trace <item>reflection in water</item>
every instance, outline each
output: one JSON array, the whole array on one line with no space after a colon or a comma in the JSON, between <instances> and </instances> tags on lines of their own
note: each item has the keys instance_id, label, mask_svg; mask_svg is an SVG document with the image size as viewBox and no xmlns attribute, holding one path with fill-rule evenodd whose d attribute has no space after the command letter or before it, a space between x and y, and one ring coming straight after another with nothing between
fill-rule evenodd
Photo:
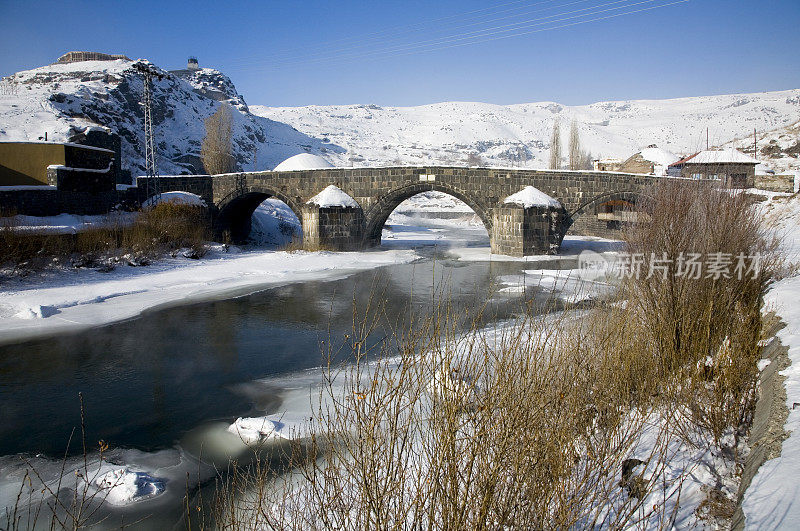
<instances>
[{"instance_id":1,"label":"reflection in water","mask_svg":"<svg viewBox=\"0 0 800 531\"><path fill-rule=\"evenodd\" d=\"M26 451L56 455L62 452L73 428L79 424L78 392L83 392L89 441L102 439L113 445L153 450L172 446L188 429L210 419L227 419L250 412L256 404L252 396L234 390L253 380L321 365L321 340L338 340L352 328L354 304L363 319L364 308L371 308L374 320L382 300L381 324L389 326L407 323L410 315L426 315L432 304L446 297L456 310L484 303L497 277L521 272L520 264L479 262L471 263L429 260L361 273L339 281L297 283L237 299L203 303L151 312L133 320L70 335L0 347L0 455ZM503 318L518 308L519 301L506 298L489 299L486 319ZM379 329L372 340L379 341L384 332Z\"/></svg>"}]
</instances>

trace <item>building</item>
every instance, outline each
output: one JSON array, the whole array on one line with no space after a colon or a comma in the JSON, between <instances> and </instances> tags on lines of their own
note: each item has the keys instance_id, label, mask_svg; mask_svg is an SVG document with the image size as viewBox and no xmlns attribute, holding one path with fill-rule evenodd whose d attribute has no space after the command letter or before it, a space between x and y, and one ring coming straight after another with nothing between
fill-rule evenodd
<instances>
[{"instance_id":1,"label":"building","mask_svg":"<svg viewBox=\"0 0 800 531\"><path fill-rule=\"evenodd\" d=\"M114 172L115 151L108 149L71 143L31 142L0 142L0 186L54 186L61 190L70 191L98 191L115 189L116 179Z\"/></svg>"},{"instance_id":2,"label":"building","mask_svg":"<svg viewBox=\"0 0 800 531\"><path fill-rule=\"evenodd\" d=\"M130 61L130 60L127 56L120 54L107 54L98 52L86 51L70 51L57 59L57 63L72 63L86 61L111 61L120 59Z\"/></svg>"},{"instance_id":3,"label":"building","mask_svg":"<svg viewBox=\"0 0 800 531\"><path fill-rule=\"evenodd\" d=\"M603 159L597 159L593 160L593 170L596 171L619 171L619 170L623 163L623 159L608 158Z\"/></svg>"},{"instance_id":4,"label":"building","mask_svg":"<svg viewBox=\"0 0 800 531\"><path fill-rule=\"evenodd\" d=\"M699 152L677 161L669 166L667 175L702 180L716 180L721 181L723 186L730 188L750 188L755 186L755 168L759 161L734 149L726 150L708 150Z\"/></svg>"},{"instance_id":5,"label":"building","mask_svg":"<svg viewBox=\"0 0 800 531\"><path fill-rule=\"evenodd\" d=\"M618 171L625 173L631 173L663 176L667 175L667 170L670 165L680 158L671 152L657 147L656 145L651 145L630 157L621 164Z\"/></svg>"}]
</instances>

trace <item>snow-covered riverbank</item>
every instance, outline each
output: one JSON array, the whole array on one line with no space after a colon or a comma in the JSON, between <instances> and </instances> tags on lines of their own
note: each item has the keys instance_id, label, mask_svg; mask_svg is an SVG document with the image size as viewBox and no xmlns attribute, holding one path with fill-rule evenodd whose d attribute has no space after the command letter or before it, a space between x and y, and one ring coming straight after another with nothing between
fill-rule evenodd
<instances>
[{"instance_id":1,"label":"snow-covered riverbank","mask_svg":"<svg viewBox=\"0 0 800 531\"><path fill-rule=\"evenodd\" d=\"M743 505L746 529L796 529L800 527L800 486L797 481L800 471L800 383L800 269L800 213L800 197L796 194L791 198L773 197L763 207L765 222L777 231L782 240L781 247L789 263L795 266L793 274L776 282L765 296L766 309L776 312L787 326L776 335L787 348L791 365L780 373L785 376L787 419L784 427L787 437L783 442L780 456L765 462L759 469L750 486L744 494Z\"/></svg>"},{"instance_id":2,"label":"snow-covered riverbank","mask_svg":"<svg viewBox=\"0 0 800 531\"><path fill-rule=\"evenodd\" d=\"M0 343L14 342L33 337L83 329L135 317L144 311L167 305L176 305L202 300L237 297L279 285L315 279L330 279L341 278L357 271L416 260L419 256L412 250L404 249L357 253L252 251L227 253L222 246L215 246L201 261L181 258L167 259L146 267L122 266L108 273L91 270L60 270L8 282L0 292Z\"/></svg>"}]
</instances>

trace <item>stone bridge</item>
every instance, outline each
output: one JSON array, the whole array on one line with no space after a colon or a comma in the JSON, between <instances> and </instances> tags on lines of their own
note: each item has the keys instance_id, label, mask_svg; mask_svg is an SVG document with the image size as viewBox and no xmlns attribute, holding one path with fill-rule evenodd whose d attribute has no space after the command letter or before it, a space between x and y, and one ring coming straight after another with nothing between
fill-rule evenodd
<instances>
[{"instance_id":1,"label":"stone bridge","mask_svg":"<svg viewBox=\"0 0 800 531\"><path fill-rule=\"evenodd\" d=\"M307 247L340 250L355 250L380 244L382 227L393 210L405 199L422 192L440 191L460 199L473 209L488 231L493 253L519 256L555 251L568 230L583 234L610 235L622 222L634 220L635 212L630 211L641 191L655 183L659 178L644 175L603 172L497 169L427 166L423 167L344 168L283 172L262 172L199 176L160 177L160 191L187 191L201 196L212 209L218 234L226 234L235 242L248 237L252 212L266 198L275 197L288 205L302 222L304 243ZM558 200L563 206L562 210L503 203L506 198L528 186L532 186ZM312 204L308 201L330 185L335 185L355 200L359 207L328 207ZM147 189L147 178L138 178L138 190Z\"/></svg>"}]
</instances>

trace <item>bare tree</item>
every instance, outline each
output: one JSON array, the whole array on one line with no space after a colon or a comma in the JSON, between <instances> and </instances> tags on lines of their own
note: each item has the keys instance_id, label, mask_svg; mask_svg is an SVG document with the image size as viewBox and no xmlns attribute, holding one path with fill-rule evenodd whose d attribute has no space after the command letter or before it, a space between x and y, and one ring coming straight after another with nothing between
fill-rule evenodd
<instances>
[{"instance_id":1,"label":"bare tree","mask_svg":"<svg viewBox=\"0 0 800 531\"><path fill-rule=\"evenodd\" d=\"M561 144L560 125L558 119L555 120L550 146L550 158L549 165L550 169L559 169L561 165Z\"/></svg>"},{"instance_id":2,"label":"bare tree","mask_svg":"<svg viewBox=\"0 0 800 531\"><path fill-rule=\"evenodd\" d=\"M232 154L232 128L233 118L231 109L228 104L223 103L216 112L205 120L206 135L201 145L201 156L206 172L213 175L217 174L228 173L234 170L234 158Z\"/></svg>"},{"instance_id":3,"label":"bare tree","mask_svg":"<svg viewBox=\"0 0 800 531\"><path fill-rule=\"evenodd\" d=\"M484 164L483 160L479 154L475 153L470 153L467 158L467 165L471 167L478 167Z\"/></svg>"},{"instance_id":4,"label":"bare tree","mask_svg":"<svg viewBox=\"0 0 800 531\"><path fill-rule=\"evenodd\" d=\"M571 124L568 149L569 151L569 170L577 170L581 169L582 162L582 155L580 147L579 133L578 130L577 123L574 119Z\"/></svg>"},{"instance_id":5,"label":"bare tree","mask_svg":"<svg viewBox=\"0 0 800 531\"><path fill-rule=\"evenodd\" d=\"M591 152L581 152L581 161L579 169L584 170L593 170L593 157Z\"/></svg>"}]
</instances>

